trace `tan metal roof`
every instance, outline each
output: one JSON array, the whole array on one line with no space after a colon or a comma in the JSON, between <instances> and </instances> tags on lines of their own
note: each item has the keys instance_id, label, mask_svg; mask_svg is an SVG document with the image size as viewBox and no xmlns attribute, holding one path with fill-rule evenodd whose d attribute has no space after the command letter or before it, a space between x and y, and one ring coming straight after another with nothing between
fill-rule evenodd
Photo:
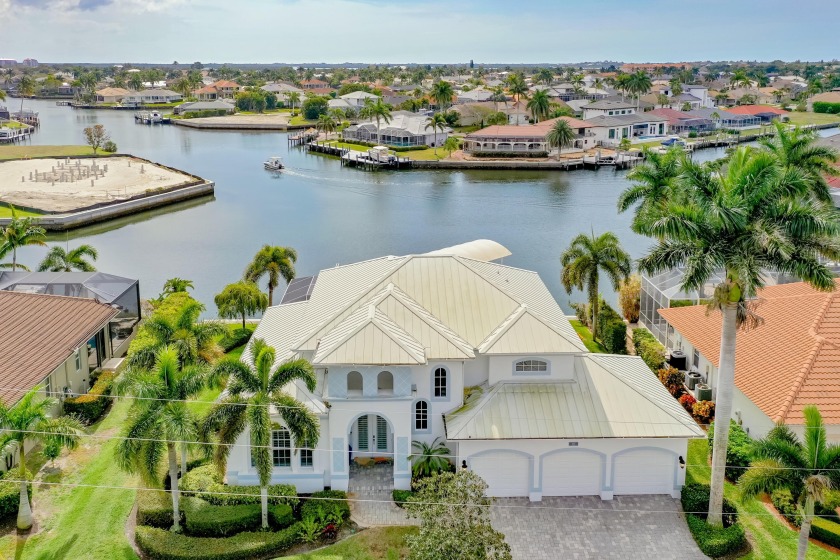
<instances>
[{"instance_id":1,"label":"tan metal roof","mask_svg":"<svg viewBox=\"0 0 840 560\"><path fill-rule=\"evenodd\" d=\"M478 351L483 354L518 354L579 352L579 348L566 336L546 321L531 313L524 303L512 313L510 317L495 330L478 346Z\"/></svg>"},{"instance_id":2,"label":"tan metal roof","mask_svg":"<svg viewBox=\"0 0 840 560\"><path fill-rule=\"evenodd\" d=\"M576 357L571 380L549 382L504 382L496 384L489 392L445 417L447 440L530 439L640 438L666 437L671 438L705 437L705 433L658 381L640 358L628 356L587 355Z\"/></svg>"},{"instance_id":3,"label":"tan metal roof","mask_svg":"<svg viewBox=\"0 0 840 560\"><path fill-rule=\"evenodd\" d=\"M119 313L117 309L92 299L0 291L0 346L3 355L0 361L0 398L8 405L20 399L24 393L41 382L99 330Z\"/></svg>"}]
</instances>

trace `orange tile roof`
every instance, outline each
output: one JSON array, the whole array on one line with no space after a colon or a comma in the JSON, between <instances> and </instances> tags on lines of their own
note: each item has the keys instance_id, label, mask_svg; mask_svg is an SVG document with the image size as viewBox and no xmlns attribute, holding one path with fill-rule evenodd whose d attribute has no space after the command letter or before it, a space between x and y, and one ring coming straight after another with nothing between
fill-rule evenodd
<instances>
[{"instance_id":1,"label":"orange tile roof","mask_svg":"<svg viewBox=\"0 0 840 560\"><path fill-rule=\"evenodd\" d=\"M0 291L0 345L5 353L0 361L0 398L7 404L12 404L21 398L25 392L41 382L101 328L118 314L118 309L91 299L4 291Z\"/></svg>"},{"instance_id":2,"label":"orange tile roof","mask_svg":"<svg viewBox=\"0 0 840 560\"><path fill-rule=\"evenodd\" d=\"M770 113L778 115L785 115L789 112L779 108L766 105L741 105L727 109L728 112L738 114L755 115L765 113Z\"/></svg>"},{"instance_id":3,"label":"orange tile roof","mask_svg":"<svg viewBox=\"0 0 840 560\"><path fill-rule=\"evenodd\" d=\"M235 82L227 80L220 80L211 85L217 88L240 88L239 84Z\"/></svg>"},{"instance_id":4,"label":"orange tile roof","mask_svg":"<svg viewBox=\"0 0 840 560\"><path fill-rule=\"evenodd\" d=\"M215 85L206 85L201 88L194 91L195 94L201 94L218 93L218 91Z\"/></svg>"},{"instance_id":5,"label":"orange tile roof","mask_svg":"<svg viewBox=\"0 0 840 560\"><path fill-rule=\"evenodd\" d=\"M809 404L817 405L827 423L840 423L840 292L820 292L802 282L768 287L759 292L760 302L755 312L765 320L758 328L737 332L735 385L772 420L795 424L804 423L802 409ZM707 313L705 305L679 308L662 309L658 312L705 357L718 368L719 364L721 313ZM840 278L834 282L840 287Z\"/></svg>"},{"instance_id":6,"label":"orange tile roof","mask_svg":"<svg viewBox=\"0 0 840 560\"><path fill-rule=\"evenodd\" d=\"M570 117L560 117L547 120L531 125L495 125L489 126L474 132L467 135L468 138L473 137L521 137L526 138L546 136L558 119L566 120L573 129L590 128L594 125L588 122Z\"/></svg>"}]
</instances>

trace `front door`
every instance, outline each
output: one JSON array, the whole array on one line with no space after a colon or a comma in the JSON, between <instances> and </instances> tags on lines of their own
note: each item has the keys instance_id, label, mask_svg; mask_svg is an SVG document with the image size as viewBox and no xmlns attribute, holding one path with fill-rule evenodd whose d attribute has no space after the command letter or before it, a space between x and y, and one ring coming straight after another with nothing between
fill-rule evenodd
<instances>
[{"instance_id":1,"label":"front door","mask_svg":"<svg viewBox=\"0 0 840 560\"><path fill-rule=\"evenodd\" d=\"M376 415L363 415L357 421L356 431L357 439L357 448L358 452L373 455L377 453L390 453L392 448L391 443L390 430L387 422L383 417Z\"/></svg>"}]
</instances>

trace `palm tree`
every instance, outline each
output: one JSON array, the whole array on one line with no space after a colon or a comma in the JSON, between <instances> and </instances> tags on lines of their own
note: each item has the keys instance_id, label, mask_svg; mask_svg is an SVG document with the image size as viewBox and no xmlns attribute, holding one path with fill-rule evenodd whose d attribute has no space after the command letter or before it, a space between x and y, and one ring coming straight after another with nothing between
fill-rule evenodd
<instances>
[{"instance_id":1,"label":"palm tree","mask_svg":"<svg viewBox=\"0 0 840 560\"><path fill-rule=\"evenodd\" d=\"M460 143L458 139L454 137L448 137L442 146L445 151L447 151L450 157L452 153L460 148Z\"/></svg>"},{"instance_id":2,"label":"palm tree","mask_svg":"<svg viewBox=\"0 0 840 560\"><path fill-rule=\"evenodd\" d=\"M22 114L24 98L33 96L35 91L36 83L32 77L26 74L24 74L20 79L17 86L17 90L18 94L21 98L21 105L20 110Z\"/></svg>"},{"instance_id":3,"label":"palm tree","mask_svg":"<svg viewBox=\"0 0 840 560\"><path fill-rule=\"evenodd\" d=\"M192 299L186 303L174 319L154 315L143 324L153 337L153 342L140 347L127 358L127 365L134 368L149 368L154 365L157 353L163 348L168 346L175 350L182 365L188 365L212 362L221 353L216 339L226 332L224 326L212 321L198 321L199 316L205 309L204 305Z\"/></svg>"},{"instance_id":4,"label":"palm tree","mask_svg":"<svg viewBox=\"0 0 840 560\"><path fill-rule=\"evenodd\" d=\"M390 106L384 103L380 97L375 100L367 99L364 106L360 111L360 116L375 121L377 126L377 143L380 143L380 130L381 122L383 121L387 124L389 124L391 120L391 113Z\"/></svg>"},{"instance_id":5,"label":"palm tree","mask_svg":"<svg viewBox=\"0 0 840 560\"><path fill-rule=\"evenodd\" d=\"M335 122L331 116L327 114L321 114L318 118L316 125L317 128L323 131L325 135L325 139L329 139L329 133L335 130Z\"/></svg>"},{"instance_id":6,"label":"palm tree","mask_svg":"<svg viewBox=\"0 0 840 560\"><path fill-rule=\"evenodd\" d=\"M628 92L637 98L637 110L638 112L640 101L640 97L648 92L652 86L652 82L647 73L642 70L637 70L636 72L630 75L627 81Z\"/></svg>"},{"instance_id":7,"label":"palm tree","mask_svg":"<svg viewBox=\"0 0 840 560\"><path fill-rule=\"evenodd\" d=\"M17 527L22 530L28 530L33 524L31 507L29 502L25 452L26 442L37 442L52 446L58 445L72 449L76 447L80 437L84 433L81 423L71 416L50 417L50 411L58 405L58 401L50 396L42 398L40 394L41 387L37 386L28 392L15 404L9 407L0 400L0 428L3 432L0 438L0 447L4 455L17 453L19 462L20 498L17 521Z\"/></svg>"},{"instance_id":8,"label":"palm tree","mask_svg":"<svg viewBox=\"0 0 840 560\"><path fill-rule=\"evenodd\" d=\"M536 90L532 95L526 106L532 113L536 122L538 122L546 118L550 110L551 102L546 91L542 90Z\"/></svg>"},{"instance_id":9,"label":"palm tree","mask_svg":"<svg viewBox=\"0 0 840 560\"><path fill-rule=\"evenodd\" d=\"M498 111L498 102L504 102L507 108L507 97L504 90L503 86L498 86L493 88L490 100L494 103L494 111Z\"/></svg>"},{"instance_id":10,"label":"palm tree","mask_svg":"<svg viewBox=\"0 0 840 560\"><path fill-rule=\"evenodd\" d=\"M117 385L118 393L136 397L116 451L116 460L121 469L132 474L140 474L142 479L150 486L159 486L161 466L165 455L168 460L168 467L173 507L173 531L180 531L179 490L179 477L176 444L181 443L182 451L182 465L186 464L185 456L186 442L196 440L198 431L198 423L186 400L196 395L214 380L207 369L196 366L181 366L178 350L173 346L163 346L156 353L153 369L129 368L123 374Z\"/></svg>"},{"instance_id":11,"label":"palm tree","mask_svg":"<svg viewBox=\"0 0 840 560\"><path fill-rule=\"evenodd\" d=\"M777 132L773 138L761 138L761 144L778 158L781 165L791 169L797 169L805 174L810 184L812 194L819 200L830 203L831 199L828 186L825 177L838 175L836 164L840 158L837 151L830 147L815 144L818 137L816 130L810 130L797 127L791 130L778 121L774 123Z\"/></svg>"},{"instance_id":12,"label":"palm tree","mask_svg":"<svg viewBox=\"0 0 840 560\"><path fill-rule=\"evenodd\" d=\"M752 300L764 283L763 273L769 270L797 276L821 291L834 289L833 273L819 261L822 256L835 261L840 257L840 222L825 204L812 199L807 174L797 169L780 166L774 154L745 147L734 152L723 170L714 165L696 163L682 157L675 193L662 209L643 214L637 212L636 231L657 239L656 245L639 262L639 270L652 275L684 266L681 290L696 291L723 270L723 279L717 286L709 307L722 313L721 351L718 372L711 488L708 523L721 526L724 473L733 397L736 333L741 326L757 326L761 321L752 311Z\"/></svg>"},{"instance_id":13,"label":"palm tree","mask_svg":"<svg viewBox=\"0 0 840 560\"><path fill-rule=\"evenodd\" d=\"M44 229L34 224L33 217L24 217L18 218L14 207L10 206L12 217L8 225L0 230L0 260L11 253L12 257L11 267L2 264L2 268L11 268L12 271L16 271L19 266L17 263L17 249L29 245L36 245L45 246L46 233Z\"/></svg>"},{"instance_id":14,"label":"palm tree","mask_svg":"<svg viewBox=\"0 0 840 560\"><path fill-rule=\"evenodd\" d=\"M621 94L623 99L630 89L630 81L631 77L630 74L623 73L615 76L615 87Z\"/></svg>"},{"instance_id":15,"label":"palm tree","mask_svg":"<svg viewBox=\"0 0 840 560\"><path fill-rule=\"evenodd\" d=\"M534 79L537 83L542 83L550 87L554 79L554 73L550 69L546 68L542 68L535 74Z\"/></svg>"},{"instance_id":16,"label":"palm tree","mask_svg":"<svg viewBox=\"0 0 840 560\"><path fill-rule=\"evenodd\" d=\"M519 73L509 75L508 80L508 90L515 98L517 102L520 101L522 96L527 94L528 88L523 78Z\"/></svg>"},{"instance_id":17,"label":"palm tree","mask_svg":"<svg viewBox=\"0 0 840 560\"><path fill-rule=\"evenodd\" d=\"M71 250L66 250L59 246L53 246L50 250L45 258L40 264L38 270L55 272L62 271L69 272L75 270L87 272L92 272L96 270L94 266L85 258L87 257L94 261L98 258L98 252L92 245L84 244Z\"/></svg>"},{"instance_id":18,"label":"palm tree","mask_svg":"<svg viewBox=\"0 0 840 560\"><path fill-rule=\"evenodd\" d=\"M194 289L193 281L177 277L173 277L165 281L163 288L163 295L181 292L186 292L190 289Z\"/></svg>"},{"instance_id":19,"label":"palm tree","mask_svg":"<svg viewBox=\"0 0 840 560\"><path fill-rule=\"evenodd\" d=\"M438 131L442 131L447 128L448 124L443 114L441 113L435 113L429 120L424 128L427 130L431 128L433 131L435 148L434 150L434 154L437 155L437 135Z\"/></svg>"},{"instance_id":20,"label":"palm tree","mask_svg":"<svg viewBox=\"0 0 840 560\"><path fill-rule=\"evenodd\" d=\"M448 105L452 102L452 98L454 94L454 91L450 83L442 80L440 80L433 84L430 95L430 97L438 107L440 111L444 111Z\"/></svg>"},{"instance_id":21,"label":"palm tree","mask_svg":"<svg viewBox=\"0 0 840 560\"><path fill-rule=\"evenodd\" d=\"M242 328L246 329L246 316L260 312L264 312L268 305L268 296L260 291L256 284L252 282L241 281L227 285L223 291L215 296L214 301L219 311L219 315L224 318L234 319L242 316Z\"/></svg>"},{"instance_id":22,"label":"palm tree","mask_svg":"<svg viewBox=\"0 0 840 560\"><path fill-rule=\"evenodd\" d=\"M631 228L639 234L645 222L645 217L652 213L661 213L671 199L675 188L674 184L680 172L679 164L683 154L679 148L672 148L663 153L645 148L645 163L636 167L629 173L627 178L633 182L633 186L621 193L617 204L619 212L623 212L640 202Z\"/></svg>"},{"instance_id":23,"label":"palm tree","mask_svg":"<svg viewBox=\"0 0 840 560\"><path fill-rule=\"evenodd\" d=\"M450 449L445 446L440 437L438 437L430 444L420 441L412 441L412 447L418 452L407 457L412 463L412 473L415 478L427 477L448 470L451 465L449 458L452 455Z\"/></svg>"},{"instance_id":24,"label":"palm tree","mask_svg":"<svg viewBox=\"0 0 840 560\"><path fill-rule=\"evenodd\" d=\"M143 87L144 82L140 72L133 72L129 78L127 83L130 88L135 91L140 91Z\"/></svg>"},{"instance_id":25,"label":"palm tree","mask_svg":"<svg viewBox=\"0 0 840 560\"><path fill-rule=\"evenodd\" d=\"M214 460L221 472L225 470L228 456L231 448L246 429L250 431L251 456L258 472L260 483L262 511L262 528L268 528L267 507L268 490L273 464L271 453L272 422L271 413L276 412L291 433L295 443L295 448L316 446L319 436L319 422L317 417L299 401L285 392L282 388L296 381L302 381L311 392L316 388L316 377L311 364L303 359L287 362L275 368L276 351L261 339L256 339L250 344L251 365L232 358L221 361L215 368L216 375L229 375L227 391L222 400L213 406L201 426L202 440L207 441L212 433L216 434L220 444L214 447Z\"/></svg>"},{"instance_id":26,"label":"palm tree","mask_svg":"<svg viewBox=\"0 0 840 560\"><path fill-rule=\"evenodd\" d=\"M568 249L561 255L562 273L561 280L566 291L571 294L572 288L587 289L592 317L592 332L593 338L597 337L597 322L599 302L599 275L602 270L607 274L616 292L620 285L631 273L630 257L622 248L616 235L611 232L606 232L595 238L594 232L589 236L581 234L574 238Z\"/></svg>"},{"instance_id":27,"label":"palm tree","mask_svg":"<svg viewBox=\"0 0 840 560\"><path fill-rule=\"evenodd\" d=\"M174 88L175 91L182 94L185 98L191 95L192 91L192 85L189 79L185 76L183 76L175 83Z\"/></svg>"},{"instance_id":28,"label":"palm tree","mask_svg":"<svg viewBox=\"0 0 840 560\"><path fill-rule=\"evenodd\" d=\"M840 484L840 445L827 443L826 430L821 416L816 406L806 406L803 411L805 422L804 431L805 437L800 440L789 427L781 424L772 429L764 439L755 442L752 449L753 460L750 467L737 482L743 497L751 497L763 492L769 493L778 489L788 489L796 500L804 506L804 514L801 521L797 560L805 560L815 505L824 501L827 490Z\"/></svg>"},{"instance_id":29,"label":"palm tree","mask_svg":"<svg viewBox=\"0 0 840 560\"><path fill-rule=\"evenodd\" d=\"M657 104L662 108L666 107L665 106L670 104L670 100L668 96L663 93L659 93L657 96Z\"/></svg>"},{"instance_id":30,"label":"palm tree","mask_svg":"<svg viewBox=\"0 0 840 560\"><path fill-rule=\"evenodd\" d=\"M287 93L286 97L291 109L291 113L294 117L294 111L295 107L301 100L300 92L294 91Z\"/></svg>"},{"instance_id":31,"label":"palm tree","mask_svg":"<svg viewBox=\"0 0 840 560\"><path fill-rule=\"evenodd\" d=\"M571 146L574 141L576 135L568 121L560 117L548 133L546 137L549 146L558 148L558 160L563 147Z\"/></svg>"},{"instance_id":32,"label":"palm tree","mask_svg":"<svg viewBox=\"0 0 840 560\"><path fill-rule=\"evenodd\" d=\"M4 90L0 89L0 101L5 101L6 99L6 93Z\"/></svg>"},{"instance_id":33,"label":"palm tree","mask_svg":"<svg viewBox=\"0 0 840 560\"><path fill-rule=\"evenodd\" d=\"M264 276L268 275L268 306L273 306L273 292L278 285L281 277L288 283L295 278L294 264L297 259L297 253L293 248L288 247L264 245L256 254L244 273L243 279L257 283Z\"/></svg>"}]
</instances>

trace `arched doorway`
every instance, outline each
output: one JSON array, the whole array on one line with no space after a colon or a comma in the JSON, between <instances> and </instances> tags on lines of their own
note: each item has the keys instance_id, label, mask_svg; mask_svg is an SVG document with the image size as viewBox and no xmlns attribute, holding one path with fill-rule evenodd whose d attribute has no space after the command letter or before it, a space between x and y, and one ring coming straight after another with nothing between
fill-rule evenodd
<instances>
[{"instance_id":1,"label":"arched doorway","mask_svg":"<svg viewBox=\"0 0 840 560\"><path fill-rule=\"evenodd\" d=\"M394 447L394 433L392 424L384 417L375 413L360 414L351 423L349 428L348 439L351 451L351 462L358 458L366 458L379 459L381 464L383 459L392 459Z\"/></svg>"}]
</instances>

